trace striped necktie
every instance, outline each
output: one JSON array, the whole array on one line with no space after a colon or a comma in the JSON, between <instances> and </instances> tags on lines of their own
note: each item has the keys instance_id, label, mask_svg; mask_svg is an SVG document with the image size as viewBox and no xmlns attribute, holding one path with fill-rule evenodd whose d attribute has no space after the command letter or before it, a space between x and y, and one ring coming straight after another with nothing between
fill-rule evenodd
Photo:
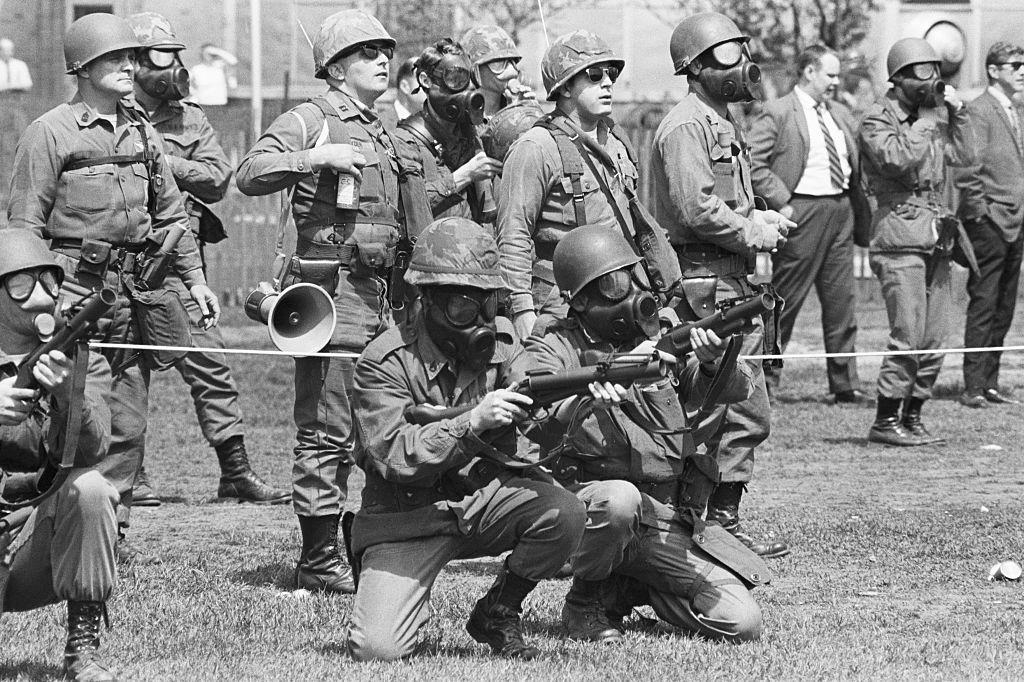
<instances>
[{"instance_id":1,"label":"striped necktie","mask_svg":"<svg viewBox=\"0 0 1024 682\"><path fill-rule=\"evenodd\" d=\"M840 157L834 140L825 121L824 116L825 104L821 103L815 106L818 120L824 139L829 159L829 166L831 185L839 192L844 191L844 183L845 177L842 168Z\"/></svg>"},{"instance_id":2,"label":"striped necktie","mask_svg":"<svg viewBox=\"0 0 1024 682\"><path fill-rule=\"evenodd\" d=\"M1022 135L1020 112L1016 106L1011 103L1008 111L1011 124L1019 151L1024 152L1024 135Z\"/></svg>"}]
</instances>

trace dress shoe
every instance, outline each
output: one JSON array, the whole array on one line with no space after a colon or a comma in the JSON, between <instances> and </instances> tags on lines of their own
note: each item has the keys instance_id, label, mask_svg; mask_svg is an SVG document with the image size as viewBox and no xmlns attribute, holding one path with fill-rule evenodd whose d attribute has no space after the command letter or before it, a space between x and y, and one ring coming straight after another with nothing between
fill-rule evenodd
<instances>
[{"instance_id":1,"label":"dress shoe","mask_svg":"<svg viewBox=\"0 0 1024 682\"><path fill-rule=\"evenodd\" d=\"M968 391L964 390L958 397L958 402L963 406L975 409L983 409L989 407L987 399L982 393L974 391Z\"/></svg>"},{"instance_id":2,"label":"dress shoe","mask_svg":"<svg viewBox=\"0 0 1024 682\"><path fill-rule=\"evenodd\" d=\"M1015 405L1020 404L1020 401L1010 396L1009 394L1001 392L995 388L989 388L984 391L984 399L990 403L997 404L1010 404Z\"/></svg>"},{"instance_id":3,"label":"dress shoe","mask_svg":"<svg viewBox=\"0 0 1024 682\"><path fill-rule=\"evenodd\" d=\"M834 395L834 404L861 404L869 401L869 396L859 389L848 389L850 390L837 391Z\"/></svg>"}]
</instances>

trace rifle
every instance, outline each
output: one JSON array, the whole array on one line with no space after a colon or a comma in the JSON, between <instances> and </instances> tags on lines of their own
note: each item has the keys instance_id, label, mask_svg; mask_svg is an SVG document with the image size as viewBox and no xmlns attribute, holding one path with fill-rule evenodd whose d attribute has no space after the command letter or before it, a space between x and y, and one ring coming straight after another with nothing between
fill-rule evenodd
<instances>
[{"instance_id":1,"label":"rifle","mask_svg":"<svg viewBox=\"0 0 1024 682\"><path fill-rule=\"evenodd\" d=\"M722 337L750 328L752 319L776 308L777 297L769 291L762 291L749 297L740 297L724 300L716 304L716 312L699 320L682 324L667 332L656 345L656 349L681 359L693 351L690 341L690 332L695 328L710 330Z\"/></svg>"},{"instance_id":2,"label":"rifle","mask_svg":"<svg viewBox=\"0 0 1024 682\"><path fill-rule=\"evenodd\" d=\"M638 381L655 381L665 376L666 370L658 354L610 354L597 351L586 351L582 356L583 367L558 373L541 370L528 373L527 378L510 388L533 399L532 412L541 410L569 397L589 394L588 386L594 382L611 382L627 387ZM403 414L408 422L420 426L445 419L452 419L472 410L477 405L470 404L445 408L423 405L409 406Z\"/></svg>"},{"instance_id":3,"label":"rifle","mask_svg":"<svg viewBox=\"0 0 1024 682\"><path fill-rule=\"evenodd\" d=\"M41 344L27 356L21 364L14 384L15 388L38 388L38 383L33 375L32 370L41 357L56 349L70 356L79 341L93 331L99 319L111 310L116 301L116 295L113 289L103 288L88 298L77 313L48 341Z\"/></svg>"}]
</instances>

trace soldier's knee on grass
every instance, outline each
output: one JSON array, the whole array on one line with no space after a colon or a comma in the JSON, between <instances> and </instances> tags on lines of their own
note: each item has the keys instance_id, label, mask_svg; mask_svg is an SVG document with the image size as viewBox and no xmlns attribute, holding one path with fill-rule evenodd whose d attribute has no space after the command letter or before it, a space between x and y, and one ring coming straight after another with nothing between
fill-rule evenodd
<instances>
[{"instance_id":1,"label":"soldier's knee on grass","mask_svg":"<svg viewBox=\"0 0 1024 682\"><path fill-rule=\"evenodd\" d=\"M348 647L351 657L357 662L380 661L393 661L411 656L416 650L415 640L402 642L400 634L382 624L378 628L371 625L368 629L361 627L354 627L350 628L348 639Z\"/></svg>"},{"instance_id":2,"label":"soldier's knee on grass","mask_svg":"<svg viewBox=\"0 0 1024 682\"><path fill-rule=\"evenodd\" d=\"M748 589L738 582L734 584L720 585L713 590L697 596L694 601L694 606L700 615L700 620L706 623L712 628L727 633L714 638L738 643L759 640L763 624L761 611L759 606Z\"/></svg>"}]
</instances>

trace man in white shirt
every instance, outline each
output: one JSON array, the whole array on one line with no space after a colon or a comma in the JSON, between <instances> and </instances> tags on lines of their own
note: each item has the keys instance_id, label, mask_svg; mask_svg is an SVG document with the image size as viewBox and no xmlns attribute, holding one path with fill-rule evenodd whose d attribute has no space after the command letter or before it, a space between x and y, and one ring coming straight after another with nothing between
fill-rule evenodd
<instances>
[{"instance_id":1,"label":"man in white shirt","mask_svg":"<svg viewBox=\"0 0 1024 682\"><path fill-rule=\"evenodd\" d=\"M426 97L426 92L420 88L416 78L415 67L416 58L409 58L402 63L397 73L395 82L397 93L393 104L398 122L400 122L421 111Z\"/></svg>"},{"instance_id":2,"label":"man in white shirt","mask_svg":"<svg viewBox=\"0 0 1024 682\"><path fill-rule=\"evenodd\" d=\"M9 38L1 38L0 43L0 90L5 92L18 91L24 92L30 90L33 84L27 65L24 61L14 58L14 44Z\"/></svg>"},{"instance_id":3,"label":"man in white shirt","mask_svg":"<svg viewBox=\"0 0 1024 682\"><path fill-rule=\"evenodd\" d=\"M840 61L835 53L822 45L808 47L797 59L799 81L790 94L767 104L754 122L751 133L752 183L756 194L764 198L769 206L797 223L788 236L788 242L773 255L773 284L787 303L780 317L780 343L785 350L803 303L812 286L816 289L822 308L823 341L827 352L853 352L856 336L853 252L855 232L859 235L870 224L870 213L859 182L859 157L854 135L855 124L846 107L832 99L840 84ZM842 358L827 361L829 388L837 403L857 403L867 398L860 390L855 360ZM779 369L771 369L765 378L772 389L779 385Z\"/></svg>"}]
</instances>

